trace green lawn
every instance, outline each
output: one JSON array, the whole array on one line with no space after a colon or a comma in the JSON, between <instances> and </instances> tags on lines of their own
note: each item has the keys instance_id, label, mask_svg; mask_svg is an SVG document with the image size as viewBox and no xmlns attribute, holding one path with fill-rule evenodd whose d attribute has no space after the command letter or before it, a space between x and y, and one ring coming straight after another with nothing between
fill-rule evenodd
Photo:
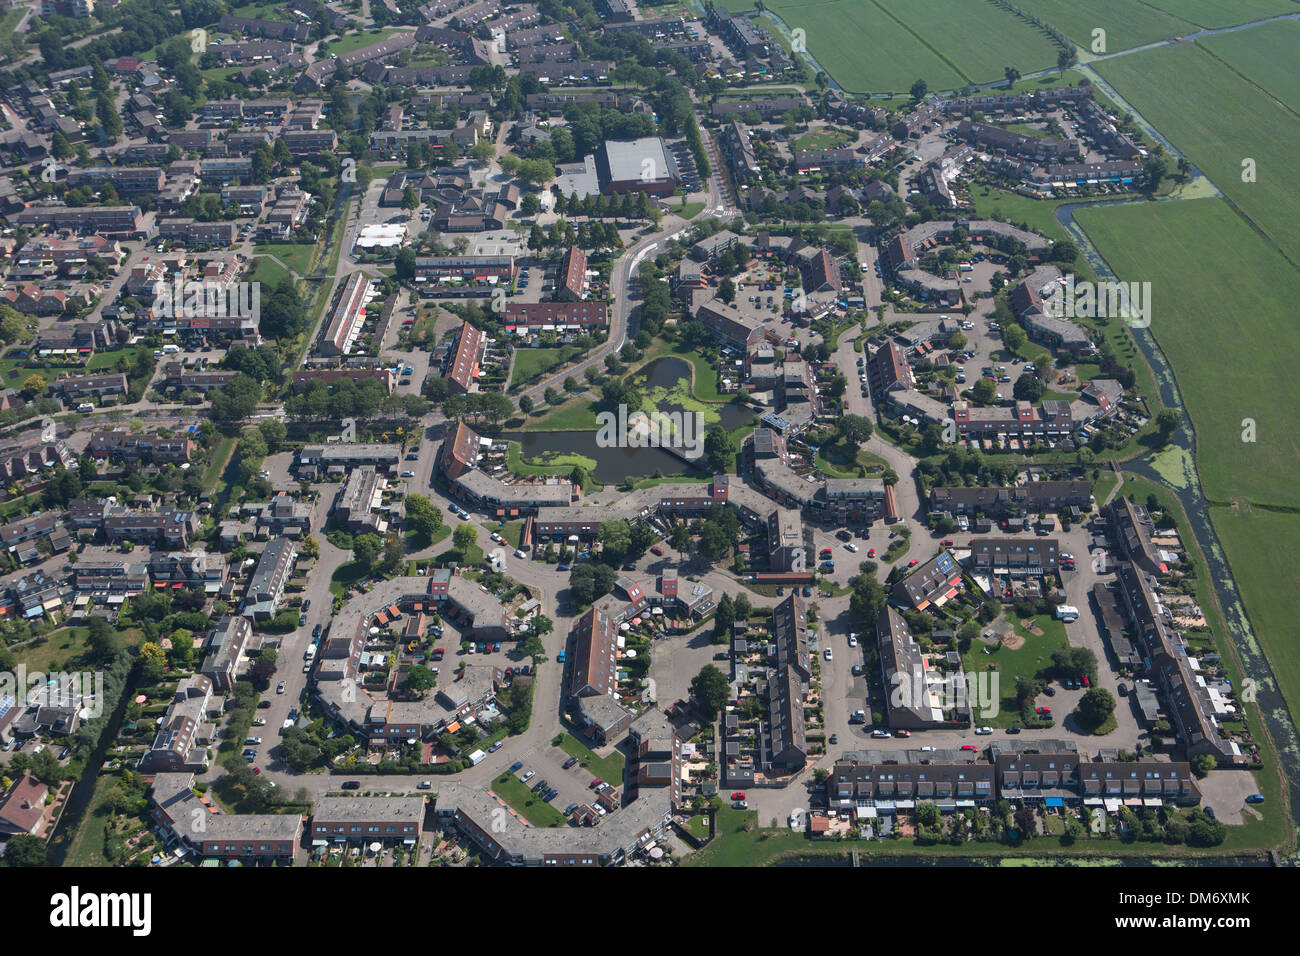
<instances>
[{"instance_id":1,"label":"green lawn","mask_svg":"<svg viewBox=\"0 0 1300 956\"><path fill-rule=\"evenodd\" d=\"M341 38L329 41L328 45L322 44L317 55L317 59L333 55L340 56L358 49L378 43L399 32L406 32L392 28L385 28L354 34L349 34Z\"/></svg>"},{"instance_id":2,"label":"green lawn","mask_svg":"<svg viewBox=\"0 0 1300 956\"><path fill-rule=\"evenodd\" d=\"M259 282L268 292L277 287L285 278L292 278L289 270L266 254L256 258L256 264L249 281Z\"/></svg>"},{"instance_id":3,"label":"green lawn","mask_svg":"<svg viewBox=\"0 0 1300 956\"><path fill-rule=\"evenodd\" d=\"M791 144L792 150L811 150L835 148L850 144L856 140L856 133L837 129L827 129L823 128L808 133L796 138Z\"/></svg>"},{"instance_id":4,"label":"green lawn","mask_svg":"<svg viewBox=\"0 0 1300 956\"><path fill-rule=\"evenodd\" d=\"M364 577L366 572L361 562L354 560L340 565L331 578L330 587L331 592L339 596L343 595L347 588L355 584Z\"/></svg>"},{"instance_id":5,"label":"green lawn","mask_svg":"<svg viewBox=\"0 0 1300 956\"><path fill-rule=\"evenodd\" d=\"M512 773L504 773L493 781L492 790L530 823L538 827L559 827L565 825L565 819L560 812L535 794Z\"/></svg>"},{"instance_id":6,"label":"green lawn","mask_svg":"<svg viewBox=\"0 0 1300 956\"><path fill-rule=\"evenodd\" d=\"M300 277L306 275L311 269L314 253L317 248L315 244L307 243L267 243L254 245L254 252L258 255L272 255Z\"/></svg>"},{"instance_id":7,"label":"green lawn","mask_svg":"<svg viewBox=\"0 0 1300 956\"><path fill-rule=\"evenodd\" d=\"M73 836L63 863L66 867L104 867L110 865L104 854L104 843L112 813L104 802L104 794L117 783L115 775L103 774L95 781L94 792Z\"/></svg>"},{"instance_id":8,"label":"green lawn","mask_svg":"<svg viewBox=\"0 0 1300 956\"><path fill-rule=\"evenodd\" d=\"M133 364L138 353L150 351L145 347L141 346L136 348L128 348L109 351L96 352L85 364L85 370L89 372L106 369L115 369L124 356Z\"/></svg>"},{"instance_id":9,"label":"green lawn","mask_svg":"<svg viewBox=\"0 0 1300 956\"><path fill-rule=\"evenodd\" d=\"M539 406L546 410L540 415L535 412L523 425L522 430L527 431L572 430L595 431L599 426L596 416L598 410L597 403L588 393L579 393L554 406Z\"/></svg>"},{"instance_id":10,"label":"green lawn","mask_svg":"<svg viewBox=\"0 0 1300 956\"><path fill-rule=\"evenodd\" d=\"M1195 45L1182 44L1101 62L1096 69L1135 108L1193 162L1230 198L1232 202L1284 251L1292 263L1300 262L1300 194L1288 175L1265 175L1265 170L1291 170L1300 138L1300 117L1246 81L1205 50ZM1258 181L1243 182L1243 158L1255 160Z\"/></svg>"},{"instance_id":11,"label":"green lawn","mask_svg":"<svg viewBox=\"0 0 1300 956\"><path fill-rule=\"evenodd\" d=\"M217 442L210 455L210 461L202 477L203 486L210 492L215 490L232 456L237 439L233 436L222 436Z\"/></svg>"},{"instance_id":12,"label":"green lawn","mask_svg":"<svg viewBox=\"0 0 1300 956\"><path fill-rule=\"evenodd\" d=\"M624 784L625 760L622 754L616 750L606 757L601 757L572 735L564 733L559 747L568 754L579 758L580 765L596 776L600 777L613 786L620 787Z\"/></svg>"},{"instance_id":13,"label":"green lawn","mask_svg":"<svg viewBox=\"0 0 1300 956\"><path fill-rule=\"evenodd\" d=\"M510 385L513 386L533 381L568 363L583 352L575 346L567 345L559 348L521 348L516 350Z\"/></svg>"},{"instance_id":14,"label":"green lawn","mask_svg":"<svg viewBox=\"0 0 1300 956\"><path fill-rule=\"evenodd\" d=\"M701 840L706 839L709 835L708 817L704 815L697 815L689 818L686 822L686 828L692 835Z\"/></svg>"},{"instance_id":15,"label":"green lawn","mask_svg":"<svg viewBox=\"0 0 1300 956\"><path fill-rule=\"evenodd\" d=\"M17 25L25 13L24 7L17 7L6 11L0 17L0 60L8 60L12 58L21 58L27 44L27 36L16 32Z\"/></svg>"},{"instance_id":16,"label":"green lawn","mask_svg":"<svg viewBox=\"0 0 1300 956\"><path fill-rule=\"evenodd\" d=\"M69 627L53 631L43 637L34 638L31 642L12 648L20 663L24 664L29 672L49 673L70 669L87 651L86 639L90 629L83 627Z\"/></svg>"},{"instance_id":17,"label":"green lawn","mask_svg":"<svg viewBox=\"0 0 1300 956\"><path fill-rule=\"evenodd\" d=\"M1021 723L1020 714L1016 706L1015 682L1017 677L1034 677L1051 665L1050 657L1054 651L1068 648L1068 644L1063 623L1045 615L1037 615L1030 620L1044 633L1035 636L1014 616L1014 612L1008 611L1016 625L1016 633L1025 639L1023 646L1014 650L1004 647L996 647L976 638L963 656L963 666L972 678L989 670L991 664L998 679L999 711L996 716L981 715L978 722L995 727L1005 727Z\"/></svg>"},{"instance_id":18,"label":"green lawn","mask_svg":"<svg viewBox=\"0 0 1300 956\"><path fill-rule=\"evenodd\" d=\"M705 207L705 203L701 202L695 202L691 203L684 203L672 210L673 214L678 216L683 219L688 220L692 219L700 213Z\"/></svg>"},{"instance_id":19,"label":"green lawn","mask_svg":"<svg viewBox=\"0 0 1300 956\"><path fill-rule=\"evenodd\" d=\"M591 473L597 466L597 461L576 453L565 454L559 453L550 453L544 458L522 458L520 442L510 441L508 445L507 466L512 474L535 476L545 476L567 474L576 466L581 466Z\"/></svg>"}]
</instances>

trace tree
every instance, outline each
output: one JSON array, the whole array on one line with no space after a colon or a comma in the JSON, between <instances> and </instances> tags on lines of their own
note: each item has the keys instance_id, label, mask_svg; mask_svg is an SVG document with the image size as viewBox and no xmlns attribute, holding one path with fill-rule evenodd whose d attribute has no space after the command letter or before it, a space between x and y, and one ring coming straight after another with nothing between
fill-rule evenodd
<instances>
[{"instance_id":1,"label":"tree","mask_svg":"<svg viewBox=\"0 0 1300 956\"><path fill-rule=\"evenodd\" d=\"M1115 699L1108 690L1093 687L1082 695L1076 709L1081 722L1086 726L1097 728L1106 722L1114 712Z\"/></svg>"},{"instance_id":2,"label":"tree","mask_svg":"<svg viewBox=\"0 0 1300 956\"><path fill-rule=\"evenodd\" d=\"M919 101L923 99L928 92L928 83L923 79L919 79L914 82L910 89L910 93L914 100Z\"/></svg>"},{"instance_id":3,"label":"tree","mask_svg":"<svg viewBox=\"0 0 1300 956\"><path fill-rule=\"evenodd\" d=\"M367 574L374 571L383 548L383 542L376 534L368 533L359 535L354 538L353 547L354 557L361 565Z\"/></svg>"},{"instance_id":4,"label":"tree","mask_svg":"<svg viewBox=\"0 0 1300 956\"><path fill-rule=\"evenodd\" d=\"M477 541L477 535L474 526L463 522L455 530L453 534L453 541L454 549L463 557Z\"/></svg>"},{"instance_id":5,"label":"tree","mask_svg":"<svg viewBox=\"0 0 1300 956\"><path fill-rule=\"evenodd\" d=\"M400 204L401 208L408 211L412 211L419 207L420 204L419 199L414 190L409 184L404 189Z\"/></svg>"},{"instance_id":6,"label":"tree","mask_svg":"<svg viewBox=\"0 0 1300 956\"><path fill-rule=\"evenodd\" d=\"M668 540L669 546L679 553L679 559L689 551L691 546L691 535L689 529L685 523L679 521L672 526Z\"/></svg>"},{"instance_id":7,"label":"tree","mask_svg":"<svg viewBox=\"0 0 1300 956\"><path fill-rule=\"evenodd\" d=\"M1036 374L1027 372L1020 375L1013 387L1013 395L1017 400L1035 403L1040 400L1045 390L1044 382Z\"/></svg>"},{"instance_id":8,"label":"tree","mask_svg":"<svg viewBox=\"0 0 1300 956\"><path fill-rule=\"evenodd\" d=\"M437 678L430 669L422 665L417 664L409 667L406 674L404 687L414 694L422 696L436 685Z\"/></svg>"},{"instance_id":9,"label":"tree","mask_svg":"<svg viewBox=\"0 0 1300 956\"><path fill-rule=\"evenodd\" d=\"M1012 66L1007 66L1004 70L1004 75L1007 81L1007 87L1010 88L1021 78L1021 74L1019 70Z\"/></svg>"},{"instance_id":10,"label":"tree","mask_svg":"<svg viewBox=\"0 0 1300 956\"><path fill-rule=\"evenodd\" d=\"M1012 323L1003 326L1003 340L1006 347L1012 351L1017 351L1025 346L1028 341L1028 336L1024 329L1018 324Z\"/></svg>"},{"instance_id":11,"label":"tree","mask_svg":"<svg viewBox=\"0 0 1300 956\"><path fill-rule=\"evenodd\" d=\"M530 414L533 410L535 406L533 399L526 395L519 398L519 406L521 411L526 415Z\"/></svg>"},{"instance_id":12,"label":"tree","mask_svg":"<svg viewBox=\"0 0 1300 956\"><path fill-rule=\"evenodd\" d=\"M418 533L427 537L432 537L441 527L443 523L443 515L441 510L432 504L427 497L417 494L412 494L407 496L405 503L406 518L408 526Z\"/></svg>"},{"instance_id":13,"label":"tree","mask_svg":"<svg viewBox=\"0 0 1300 956\"><path fill-rule=\"evenodd\" d=\"M45 867L51 865L46 842L38 837L30 834L20 834L12 837L7 842L3 859L6 866L18 868L26 868Z\"/></svg>"},{"instance_id":14,"label":"tree","mask_svg":"<svg viewBox=\"0 0 1300 956\"><path fill-rule=\"evenodd\" d=\"M394 265L396 278L400 281L409 282L415 277L415 264L416 258L414 249L408 246L402 248L397 254Z\"/></svg>"},{"instance_id":15,"label":"tree","mask_svg":"<svg viewBox=\"0 0 1300 956\"><path fill-rule=\"evenodd\" d=\"M34 400L45 393L47 388L47 383L45 378L39 375L33 374L26 379L22 385L21 392L24 398L29 402Z\"/></svg>"},{"instance_id":16,"label":"tree","mask_svg":"<svg viewBox=\"0 0 1300 956\"><path fill-rule=\"evenodd\" d=\"M845 444L854 445L860 445L866 443L874 432L874 426L870 419L860 415L852 414L845 414L838 419L835 424L836 431L840 438Z\"/></svg>"},{"instance_id":17,"label":"tree","mask_svg":"<svg viewBox=\"0 0 1300 956\"><path fill-rule=\"evenodd\" d=\"M1155 436L1160 447L1168 444L1180 423L1179 413L1171 409L1162 409L1155 417L1156 430Z\"/></svg>"},{"instance_id":18,"label":"tree","mask_svg":"<svg viewBox=\"0 0 1300 956\"><path fill-rule=\"evenodd\" d=\"M1214 757L1208 754L1201 754L1189 761L1191 768L1198 778L1204 778L1212 770L1216 768L1217 764Z\"/></svg>"},{"instance_id":19,"label":"tree","mask_svg":"<svg viewBox=\"0 0 1300 956\"><path fill-rule=\"evenodd\" d=\"M724 593L718 600L715 612L713 635L716 643L725 643L728 639L735 620L735 608L731 597Z\"/></svg>"},{"instance_id":20,"label":"tree","mask_svg":"<svg viewBox=\"0 0 1300 956\"><path fill-rule=\"evenodd\" d=\"M707 720L712 721L726 704L729 694L729 686L725 675L712 664L704 666L692 680L690 686L691 696Z\"/></svg>"},{"instance_id":21,"label":"tree","mask_svg":"<svg viewBox=\"0 0 1300 956\"><path fill-rule=\"evenodd\" d=\"M612 519L600 523L597 533L597 538L603 546L605 555L612 561L621 561L631 548L631 524L625 519Z\"/></svg>"},{"instance_id":22,"label":"tree","mask_svg":"<svg viewBox=\"0 0 1300 956\"><path fill-rule=\"evenodd\" d=\"M735 283L729 278L725 278L719 285L718 292L719 297L726 303L729 304L733 302L735 297L736 291Z\"/></svg>"},{"instance_id":23,"label":"tree","mask_svg":"<svg viewBox=\"0 0 1300 956\"><path fill-rule=\"evenodd\" d=\"M990 378L982 377L971 389L972 394L977 403L983 405L987 405L996 400L996 384Z\"/></svg>"}]
</instances>

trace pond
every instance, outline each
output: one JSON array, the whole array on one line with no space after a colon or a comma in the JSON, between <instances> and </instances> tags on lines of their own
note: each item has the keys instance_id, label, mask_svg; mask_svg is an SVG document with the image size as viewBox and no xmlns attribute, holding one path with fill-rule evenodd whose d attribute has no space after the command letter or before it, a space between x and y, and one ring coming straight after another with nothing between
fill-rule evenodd
<instances>
[{"instance_id":1,"label":"pond","mask_svg":"<svg viewBox=\"0 0 1300 956\"><path fill-rule=\"evenodd\" d=\"M531 463L540 464L567 456L581 456L597 463L592 476L601 483L617 483L629 477L649 477L658 472L664 475L698 473L702 479L709 474L708 466L701 464L696 465L674 452L663 448L599 447L596 430L559 430L505 433L502 438L520 443L523 457ZM674 356L654 360L633 378L644 397L643 410L664 413L700 412L704 417L704 428L720 424L729 431L735 432L750 423L756 415L751 408L730 403L703 403L690 394L690 363ZM558 470L568 471L571 466L557 466Z\"/></svg>"}]
</instances>

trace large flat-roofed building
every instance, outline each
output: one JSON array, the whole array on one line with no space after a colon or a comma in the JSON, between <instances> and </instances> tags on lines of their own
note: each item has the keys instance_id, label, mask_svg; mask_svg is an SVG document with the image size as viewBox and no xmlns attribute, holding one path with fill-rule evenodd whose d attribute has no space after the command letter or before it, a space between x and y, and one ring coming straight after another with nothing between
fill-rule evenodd
<instances>
[{"instance_id":1,"label":"large flat-roofed building","mask_svg":"<svg viewBox=\"0 0 1300 956\"><path fill-rule=\"evenodd\" d=\"M514 256L450 256L448 257L417 257L415 263L415 281L422 282L435 281L443 277L464 279L485 280L494 278L508 280L513 277L515 269Z\"/></svg>"},{"instance_id":2,"label":"large flat-roofed building","mask_svg":"<svg viewBox=\"0 0 1300 956\"><path fill-rule=\"evenodd\" d=\"M244 600L243 611L256 619L273 618L277 612L297 556L296 548L292 540L284 537L277 537L268 542L257 563Z\"/></svg>"},{"instance_id":3,"label":"large flat-roofed building","mask_svg":"<svg viewBox=\"0 0 1300 956\"><path fill-rule=\"evenodd\" d=\"M365 274L358 272L348 277L337 297L329 319L318 343L317 353L326 356L346 355L355 343L360 333L364 320L366 302L371 290L370 280Z\"/></svg>"},{"instance_id":4,"label":"large flat-roofed building","mask_svg":"<svg viewBox=\"0 0 1300 956\"><path fill-rule=\"evenodd\" d=\"M111 543L127 540L137 543L161 544L182 549L189 546L189 537L198 530L199 525L194 513L177 509L167 509L160 511L138 511L123 507L110 506L105 508L103 519L103 527L107 540Z\"/></svg>"},{"instance_id":5,"label":"large flat-roofed building","mask_svg":"<svg viewBox=\"0 0 1300 956\"><path fill-rule=\"evenodd\" d=\"M388 529L387 517L380 509L384 489L387 483L372 466L362 466L351 471L334 504L334 519L340 526L353 533L372 532L383 535Z\"/></svg>"},{"instance_id":6,"label":"large flat-roofed building","mask_svg":"<svg viewBox=\"0 0 1300 956\"><path fill-rule=\"evenodd\" d=\"M422 832L426 806L424 796L402 796L368 797L347 796L337 797L326 796L318 800L311 820L310 833L314 845L356 842L400 843L407 846L416 846Z\"/></svg>"},{"instance_id":7,"label":"large flat-roofed building","mask_svg":"<svg viewBox=\"0 0 1300 956\"><path fill-rule=\"evenodd\" d=\"M343 474L363 465L390 470L398 465L402 456L401 445L380 443L336 442L319 445L306 445L299 454L298 467L305 477L332 472Z\"/></svg>"},{"instance_id":8,"label":"large flat-roofed building","mask_svg":"<svg viewBox=\"0 0 1300 956\"><path fill-rule=\"evenodd\" d=\"M539 509L547 507L568 507L573 499L573 484L566 479L541 483L508 483L477 470L469 470L452 480L452 491L455 496L490 514L514 516L536 514Z\"/></svg>"},{"instance_id":9,"label":"large flat-roofed building","mask_svg":"<svg viewBox=\"0 0 1300 956\"><path fill-rule=\"evenodd\" d=\"M595 164L602 194L642 191L655 195L671 195L682 181L675 160L660 137L645 137L629 141L607 140L595 152Z\"/></svg>"},{"instance_id":10,"label":"large flat-roofed building","mask_svg":"<svg viewBox=\"0 0 1300 956\"><path fill-rule=\"evenodd\" d=\"M506 330L524 334L535 331L582 332L605 330L609 324L607 304L600 302L573 301L569 302L508 303L502 315L502 320Z\"/></svg>"},{"instance_id":11,"label":"large flat-roofed building","mask_svg":"<svg viewBox=\"0 0 1300 956\"><path fill-rule=\"evenodd\" d=\"M977 487L955 486L940 486L930 489L930 510L935 513L970 514L982 513L991 516L1019 516L1040 512L1055 512L1064 508L1075 507L1086 510L1091 506L1092 496L1089 482L1080 478L1061 481L1039 481L1011 487L997 486Z\"/></svg>"}]
</instances>

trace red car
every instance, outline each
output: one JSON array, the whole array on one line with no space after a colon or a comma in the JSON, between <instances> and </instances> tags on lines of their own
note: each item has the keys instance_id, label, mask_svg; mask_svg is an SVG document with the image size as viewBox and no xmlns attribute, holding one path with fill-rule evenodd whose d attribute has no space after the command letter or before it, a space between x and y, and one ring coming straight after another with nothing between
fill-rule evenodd
<instances>
[{"instance_id":1,"label":"red car","mask_svg":"<svg viewBox=\"0 0 1300 956\"><path fill-rule=\"evenodd\" d=\"M604 782L603 779L598 777L593 780L588 787L593 789L599 786Z\"/></svg>"},{"instance_id":2,"label":"red car","mask_svg":"<svg viewBox=\"0 0 1300 956\"><path fill-rule=\"evenodd\" d=\"M662 556L664 552L661 547L655 546L650 549L651 553L657 556Z\"/></svg>"},{"instance_id":3,"label":"red car","mask_svg":"<svg viewBox=\"0 0 1300 956\"><path fill-rule=\"evenodd\" d=\"M256 775L260 775L261 771L259 767L253 767L252 769L254 774Z\"/></svg>"},{"instance_id":4,"label":"red car","mask_svg":"<svg viewBox=\"0 0 1300 956\"><path fill-rule=\"evenodd\" d=\"M731 800L743 800L747 797L745 792L738 791L731 794Z\"/></svg>"},{"instance_id":5,"label":"red car","mask_svg":"<svg viewBox=\"0 0 1300 956\"><path fill-rule=\"evenodd\" d=\"M867 558L874 558L876 554L876 550L873 548L868 549Z\"/></svg>"},{"instance_id":6,"label":"red car","mask_svg":"<svg viewBox=\"0 0 1300 956\"><path fill-rule=\"evenodd\" d=\"M896 732L895 736L899 738L907 738L911 736L910 731L905 729L901 729Z\"/></svg>"},{"instance_id":7,"label":"red car","mask_svg":"<svg viewBox=\"0 0 1300 956\"><path fill-rule=\"evenodd\" d=\"M1088 676L1084 675L1082 678L1082 683L1084 687L1090 687L1090 681Z\"/></svg>"},{"instance_id":8,"label":"red car","mask_svg":"<svg viewBox=\"0 0 1300 956\"><path fill-rule=\"evenodd\" d=\"M977 751L978 748L973 745L967 745L961 746L961 750L966 751Z\"/></svg>"},{"instance_id":9,"label":"red car","mask_svg":"<svg viewBox=\"0 0 1300 956\"><path fill-rule=\"evenodd\" d=\"M1037 713L1040 715L1051 715L1052 712L1050 707L1046 706L1041 706L1037 708Z\"/></svg>"},{"instance_id":10,"label":"red car","mask_svg":"<svg viewBox=\"0 0 1300 956\"><path fill-rule=\"evenodd\" d=\"M947 547L952 546L954 542L952 539L943 539L940 545Z\"/></svg>"},{"instance_id":11,"label":"red car","mask_svg":"<svg viewBox=\"0 0 1300 956\"><path fill-rule=\"evenodd\" d=\"M915 566L919 563L919 559L911 559L909 563L909 567Z\"/></svg>"}]
</instances>

